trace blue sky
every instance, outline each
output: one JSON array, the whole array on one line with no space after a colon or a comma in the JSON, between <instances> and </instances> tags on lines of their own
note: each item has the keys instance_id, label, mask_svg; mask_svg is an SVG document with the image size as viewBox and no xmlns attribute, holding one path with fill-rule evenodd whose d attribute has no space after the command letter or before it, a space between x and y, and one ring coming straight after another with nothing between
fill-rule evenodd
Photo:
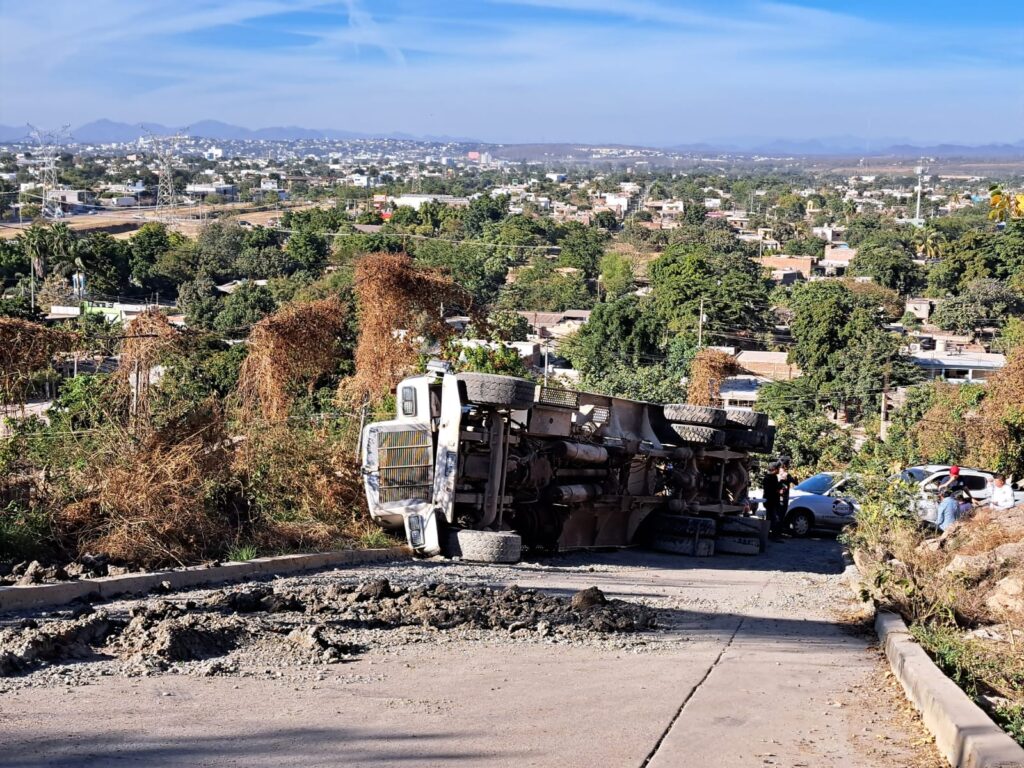
<instances>
[{"instance_id":1,"label":"blue sky","mask_svg":"<svg viewBox=\"0 0 1024 768\"><path fill-rule=\"evenodd\" d=\"M263 0L0 0L0 123L79 124L97 118L185 125L208 117L251 127L294 125L373 132L459 135L494 141L573 141L666 144L751 137L799 138L846 135L926 141L1015 141L1024 138L1024 4L904 0L765 2L758 0Z\"/></svg>"}]
</instances>

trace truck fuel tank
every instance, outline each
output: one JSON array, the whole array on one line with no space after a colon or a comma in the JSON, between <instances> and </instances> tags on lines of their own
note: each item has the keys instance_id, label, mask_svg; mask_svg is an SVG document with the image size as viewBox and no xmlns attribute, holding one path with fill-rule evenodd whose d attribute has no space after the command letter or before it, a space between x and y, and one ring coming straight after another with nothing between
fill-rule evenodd
<instances>
[{"instance_id":1,"label":"truck fuel tank","mask_svg":"<svg viewBox=\"0 0 1024 768\"><path fill-rule=\"evenodd\" d=\"M607 449L598 445L568 441L559 441L553 445L553 454L560 459L573 462L592 464L601 464L607 462L609 455Z\"/></svg>"}]
</instances>

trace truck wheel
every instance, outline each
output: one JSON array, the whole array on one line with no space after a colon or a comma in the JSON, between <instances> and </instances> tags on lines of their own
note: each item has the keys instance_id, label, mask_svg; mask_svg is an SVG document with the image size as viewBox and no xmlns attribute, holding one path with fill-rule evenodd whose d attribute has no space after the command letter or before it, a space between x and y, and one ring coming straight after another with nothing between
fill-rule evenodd
<instances>
[{"instance_id":1,"label":"truck wheel","mask_svg":"<svg viewBox=\"0 0 1024 768\"><path fill-rule=\"evenodd\" d=\"M777 429L773 424L764 429L761 433L763 436L763 442L759 449L763 453L771 453L774 447Z\"/></svg>"},{"instance_id":2,"label":"truck wheel","mask_svg":"<svg viewBox=\"0 0 1024 768\"><path fill-rule=\"evenodd\" d=\"M518 534L506 532L480 531L465 529L449 529L446 537L445 556L456 557L469 561L496 563L515 563L521 558L522 540Z\"/></svg>"},{"instance_id":3,"label":"truck wheel","mask_svg":"<svg viewBox=\"0 0 1024 768\"><path fill-rule=\"evenodd\" d=\"M710 538L679 537L666 534L659 534L652 537L651 548L659 552L699 557L709 557L715 554L715 540Z\"/></svg>"},{"instance_id":4,"label":"truck wheel","mask_svg":"<svg viewBox=\"0 0 1024 768\"><path fill-rule=\"evenodd\" d=\"M722 447L725 442L725 433L720 430L704 426L695 426L687 424L671 424L671 428L680 439L684 442L713 447Z\"/></svg>"},{"instance_id":5,"label":"truck wheel","mask_svg":"<svg viewBox=\"0 0 1024 768\"><path fill-rule=\"evenodd\" d=\"M529 380L515 377L480 373L463 373L456 376L457 380L463 385L468 402L483 405L497 406L516 410L530 408L535 402L536 384Z\"/></svg>"},{"instance_id":6,"label":"truck wheel","mask_svg":"<svg viewBox=\"0 0 1024 768\"><path fill-rule=\"evenodd\" d=\"M729 447L741 450L748 450L760 452L770 450L771 440L766 432L758 430L737 430L727 430L725 434L725 442Z\"/></svg>"},{"instance_id":7,"label":"truck wheel","mask_svg":"<svg viewBox=\"0 0 1024 768\"><path fill-rule=\"evenodd\" d=\"M723 409L687 404L665 404L663 410L666 419L672 422L718 427L726 426L726 413Z\"/></svg>"},{"instance_id":8,"label":"truck wheel","mask_svg":"<svg viewBox=\"0 0 1024 768\"><path fill-rule=\"evenodd\" d=\"M715 541L715 550L719 553L733 554L756 555L761 551L759 538L739 536L719 536Z\"/></svg>"},{"instance_id":9,"label":"truck wheel","mask_svg":"<svg viewBox=\"0 0 1024 768\"><path fill-rule=\"evenodd\" d=\"M726 425L729 426L746 428L759 430L763 430L768 424L768 418L766 414L732 408L726 408Z\"/></svg>"}]
</instances>

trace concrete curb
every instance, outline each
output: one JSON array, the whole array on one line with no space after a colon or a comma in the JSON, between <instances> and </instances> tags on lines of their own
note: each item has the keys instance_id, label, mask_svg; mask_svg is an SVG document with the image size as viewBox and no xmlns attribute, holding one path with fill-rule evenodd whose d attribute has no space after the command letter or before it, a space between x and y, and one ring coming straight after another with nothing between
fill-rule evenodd
<instances>
[{"instance_id":1,"label":"concrete curb","mask_svg":"<svg viewBox=\"0 0 1024 768\"><path fill-rule=\"evenodd\" d=\"M879 611L876 616L875 627L893 672L902 685L907 696L920 712L925 725L933 735L938 749L954 768L1019 768L1024 765L1024 749L999 727L951 680L933 663L924 650L913 638L901 617L894 613Z\"/></svg>"},{"instance_id":2,"label":"concrete curb","mask_svg":"<svg viewBox=\"0 0 1024 768\"><path fill-rule=\"evenodd\" d=\"M144 594L166 581L174 589L236 581L264 576L291 574L348 565L357 565L408 558L412 555L408 547L398 546L384 549L350 550L259 558L243 562L231 562L211 567L201 566L182 569L27 586L0 587L0 612L59 605L87 597L107 598Z\"/></svg>"}]
</instances>

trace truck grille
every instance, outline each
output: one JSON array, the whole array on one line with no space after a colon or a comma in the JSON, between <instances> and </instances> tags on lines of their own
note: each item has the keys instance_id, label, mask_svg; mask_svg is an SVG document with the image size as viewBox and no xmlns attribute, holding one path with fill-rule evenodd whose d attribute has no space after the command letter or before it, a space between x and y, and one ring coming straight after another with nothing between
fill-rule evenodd
<instances>
[{"instance_id":1,"label":"truck grille","mask_svg":"<svg viewBox=\"0 0 1024 768\"><path fill-rule=\"evenodd\" d=\"M433 489L433 466L431 433L424 430L385 431L379 434L379 502L384 503L413 499L431 499Z\"/></svg>"},{"instance_id":2,"label":"truck grille","mask_svg":"<svg viewBox=\"0 0 1024 768\"><path fill-rule=\"evenodd\" d=\"M546 387L542 387L538 402L549 405L561 406L575 409L579 407L579 399L580 395L577 391L559 388Z\"/></svg>"}]
</instances>

